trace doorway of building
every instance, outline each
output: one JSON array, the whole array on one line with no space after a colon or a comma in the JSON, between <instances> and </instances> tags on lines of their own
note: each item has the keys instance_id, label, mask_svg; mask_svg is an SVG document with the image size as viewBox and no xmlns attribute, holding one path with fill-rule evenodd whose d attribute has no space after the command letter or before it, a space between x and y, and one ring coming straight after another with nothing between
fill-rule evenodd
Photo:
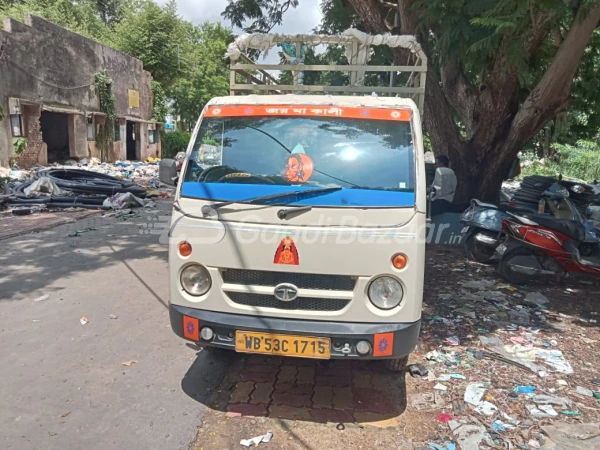
<instances>
[{"instance_id":1,"label":"doorway of building","mask_svg":"<svg viewBox=\"0 0 600 450\"><path fill-rule=\"evenodd\" d=\"M134 122L128 121L126 123L126 154L127 160L137 160L136 143L136 138L140 139L139 136L136 136L136 127Z\"/></svg>"},{"instance_id":2,"label":"doorway of building","mask_svg":"<svg viewBox=\"0 0 600 450\"><path fill-rule=\"evenodd\" d=\"M41 111L40 124L43 142L47 144L47 160L49 164L57 162L62 162L70 158L69 146L68 123L68 115L49 111Z\"/></svg>"}]
</instances>

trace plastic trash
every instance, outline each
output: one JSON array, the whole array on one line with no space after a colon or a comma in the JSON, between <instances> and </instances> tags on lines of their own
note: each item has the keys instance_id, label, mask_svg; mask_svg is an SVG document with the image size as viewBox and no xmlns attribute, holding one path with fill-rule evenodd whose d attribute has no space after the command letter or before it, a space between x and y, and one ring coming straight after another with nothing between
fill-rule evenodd
<instances>
[{"instance_id":1,"label":"plastic trash","mask_svg":"<svg viewBox=\"0 0 600 450\"><path fill-rule=\"evenodd\" d=\"M536 389L534 386L518 386L515 388L515 392L516 392L519 394L527 394L534 393Z\"/></svg>"},{"instance_id":2,"label":"plastic trash","mask_svg":"<svg viewBox=\"0 0 600 450\"><path fill-rule=\"evenodd\" d=\"M137 360L128 360L130 361L126 361L121 364L124 366L125 366L129 367L134 364L137 363Z\"/></svg>"},{"instance_id":3,"label":"plastic trash","mask_svg":"<svg viewBox=\"0 0 600 450\"><path fill-rule=\"evenodd\" d=\"M85 316L84 316L80 318L80 321L81 325L84 325L88 323L89 321L89 319Z\"/></svg>"},{"instance_id":4,"label":"plastic trash","mask_svg":"<svg viewBox=\"0 0 600 450\"><path fill-rule=\"evenodd\" d=\"M548 404L557 406L563 409L567 409L571 407L572 403L571 399L567 397L561 397L546 395L534 395L531 400L538 405Z\"/></svg>"},{"instance_id":5,"label":"plastic trash","mask_svg":"<svg viewBox=\"0 0 600 450\"><path fill-rule=\"evenodd\" d=\"M429 372L427 368L424 365L420 364L412 364L408 366L408 370L411 376L416 377L427 377Z\"/></svg>"},{"instance_id":6,"label":"plastic trash","mask_svg":"<svg viewBox=\"0 0 600 450\"><path fill-rule=\"evenodd\" d=\"M454 437L462 450L479 450L479 445L485 438L487 433L484 427L480 425L466 424L461 423L455 420L448 421L448 424Z\"/></svg>"},{"instance_id":7,"label":"plastic trash","mask_svg":"<svg viewBox=\"0 0 600 450\"><path fill-rule=\"evenodd\" d=\"M446 391L447 391L448 387L440 383L437 383L434 387L433 389L435 390Z\"/></svg>"},{"instance_id":8,"label":"plastic trash","mask_svg":"<svg viewBox=\"0 0 600 450\"><path fill-rule=\"evenodd\" d=\"M547 418L554 417L558 416L558 414L551 405L543 405L539 406L539 408L534 405L526 405L526 409L528 410L532 417L537 418Z\"/></svg>"},{"instance_id":9,"label":"plastic trash","mask_svg":"<svg viewBox=\"0 0 600 450\"><path fill-rule=\"evenodd\" d=\"M524 300L525 302L536 306L539 305L544 305L549 302L548 298L546 296L539 292L533 292L528 294L527 294Z\"/></svg>"},{"instance_id":10,"label":"plastic trash","mask_svg":"<svg viewBox=\"0 0 600 450\"><path fill-rule=\"evenodd\" d=\"M592 383L598 385L600 385L600 378L594 378L593 380L592 378Z\"/></svg>"},{"instance_id":11,"label":"plastic trash","mask_svg":"<svg viewBox=\"0 0 600 450\"><path fill-rule=\"evenodd\" d=\"M49 294L45 294L41 296L34 299L34 302L41 302L46 300L50 298L50 296Z\"/></svg>"},{"instance_id":12,"label":"plastic trash","mask_svg":"<svg viewBox=\"0 0 600 450\"><path fill-rule=\"evenodd\" d=\"M470 383L467 387L465 391L464 397L464 401L476 407L475 409L477 412L486 416L490 416L498 412L498 408L491 403L483 399L484 397L487 384L482 382L478 382L474 383Z\"/></svg>"},{"instance_id":13,"label":"plastic trash","mask_svg":"<svg viewBox=\"0 0 600 450\"><path fill-rule=\"evenodd\" d=\"M442 423L446 423L452 420L452 415L445 413L440 413L436 418L436 420Z\"/></svg>"},{"instance_id":14,"label":"plastic trash","mask_svg":"<svg viewBox=\"0 0 600 450\"><path fill-rule=\"evenodd\" d=\"M485 290L490 288L495 285L495 282L491 280L474 280L470 281L461 283L463 287L470 289L472 289Z\"/></svg>"},{"instance_id":15,"label":"plastic trash","mask_svg":"<svg viewBox=\"0 0 600 450\"><path fill-rule=\"evenodd\" d=\"M581 386L577 386L575 392L582 395L589 397L593 397L593 391L589 389L585 388Z\"/></svg>"},{"instance_id":16,"label":"plastic trash","mask_svg":"<svg viewBox=\"0 0 600 450\"><path fill-rule=\"evenodd\" d=\"M446 338L445 343L448 345L452 346L456 346L460 345L460 341L459 338L455 336L451 336L451 337Z\"/></svg>"},{"instance_id":17,"label":"plastic trash","mask_svg":"<svg viewBox=\"0 0 600 450\"><path fill-rule=\"evenodd\" d=\"M103 206L108 207L119 210L126 208L137 207L142 207L145 205L144 200L141 199L129 192L120 193L108 198L103 202Z\"/></svg>"},{"instance_id":18,"label":"plastic trash","mask_svg":"<svg viewBox=\"0 0 600 450\"><path fill-rule=\"evenodd\" d=\"M510 321L515 324L523 326L529 326L530 322L530 315L526 312L528 311L520 310L511 310L510 313Z\"/></svg>"},{"instance_id":19,"label":"plastic trash","mask_svg":"<svg viewBox=\"0 0 600 450\"><path fill-rule=\"evenodd\" d=\"M588 450L600 448L600 423L556 423L541 427L543 432L549 436L551 440L564 450Z\"/></svg>"},{"instance_id":20,"label":"plastic trash","mask_svg":"<svg viewBox=\"0 0 600 450\"><path fill-rule=\"evenodd\" d=\"M273 435L272 431L268 431L265 435L258 436L248 439L241 439L240 444L246 447L252 447L250 446L255 445L257 446L261 443L266 443L270 441Z\"/></svg>"}]
</instances>

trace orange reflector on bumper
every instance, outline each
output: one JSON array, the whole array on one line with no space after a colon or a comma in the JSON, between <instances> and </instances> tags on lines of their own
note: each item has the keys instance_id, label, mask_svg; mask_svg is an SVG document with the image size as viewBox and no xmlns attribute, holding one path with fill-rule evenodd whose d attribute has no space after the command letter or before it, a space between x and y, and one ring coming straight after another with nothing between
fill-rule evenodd
<instances>
[{"instance_id":1,"label":"orange reflector on bumper","mask_svg":"<svg viewBox=\"0 0 600 450\"><path fill-rule=\"evenodd\" d=\"M199 323L198 319L190 317L183 315L183 329L184 337L190 339L197 341L199 340Z\"/></svg>"},{"instance_id":2,"label":"orange reflector on bumper","mask_svg":"<svg viewBox=\"0 0 600 450\"><path fill-rule=\"evenodd\" d=\"M394 333L390 332L391 333L379 333L374 335L374 339L373 354L374 357L391 356L393 353L393 349Z\"/></svg>"}]
</instances>

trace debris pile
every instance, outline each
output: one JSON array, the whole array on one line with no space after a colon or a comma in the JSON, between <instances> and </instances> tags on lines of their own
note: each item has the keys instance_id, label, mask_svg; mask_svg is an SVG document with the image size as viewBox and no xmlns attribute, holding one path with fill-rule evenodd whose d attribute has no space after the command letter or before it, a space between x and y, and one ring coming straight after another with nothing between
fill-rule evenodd
<instances>
[{"instance_id":1,"label":"debris pile","mask_svg":"<svg viewBox=\"0 0 600 450\"><path fill-rule=\"evenodd\" d=\"M565 311L567 301L553 302L549 286L540 287L514 286L495 282L491 268L448 262L437 269L454 282L436 286L424 308L421 342L416 356L423 360L429 370L428 377L418 383L416 393L409 397L409 403L415 409L437 417L439 439L429 444L430 448L445 448L449 441L464 450L477 450L481 448L563 448L592 449L589 445L600 438L600 428L597 423L591 427L582 423L600 422L600 384L595 383L600 365L600 355L597 351L600 331L595 320L597 312L581 310L572 314L556 312L557 304ZM573 296L577 289L556 287L553 292L571 298L572 303L586 305L585 295ZM452 266L466 269L450 276Z\"/></svg>"},{"instance_id":2,"label":"debris pile","mask_svg":"<svg viewBox=\"0 0 600 450\"><path fill-rule=\"evenodd\" d=\"M144 198L169 198L169 193L160 188L158 176L158 164L160 160L152 158L145 162L120 161L113 164L99 162L96 158L79 160L67 160L63 166L56 165L46 168L39 168L28 171L13 169L3 170L4 194L0 196L0 206L5 205L12 207L14 214L29 213L39 209L55 208L120 209L134 207L147 206L148 202Z\"/></svg>"}]
</instances>

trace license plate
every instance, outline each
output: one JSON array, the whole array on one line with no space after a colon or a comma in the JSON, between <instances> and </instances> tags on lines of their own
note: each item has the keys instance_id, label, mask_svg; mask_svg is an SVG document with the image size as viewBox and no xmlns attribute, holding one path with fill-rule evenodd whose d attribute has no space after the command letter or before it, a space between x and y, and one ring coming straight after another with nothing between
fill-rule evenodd
<instances>
[{"instance_id":1,"label":"license plate","mask_svg":"<svg viewBox=\"0 0 600 450\"><path fill-rule=\"evenodd\" d=\"M461 231L461 234L463 234L467 232L468 232L468 231L470 227L468 226L464 227Z\"/></svg>"},{"instance_id":2,"label":"license plate","mask_svg":"<svg viewBox=\"0 0 600 450\"><path fill-rule=\"evenodd\" d=\"M496 248L496 251L501 255L503 255L507 249L507 248L503 243Z\"/></svg>"},{"instance_id":3,"label":"license plate","mask_svg":"<svg viewBox=\"0 0 600 450\"><path fill-rule=\"evenodd\" d=\"M324 338L277 334L240 331L236 331L236 352L267 354L298 357L325 359L330 359L330 338Z\"/></svg>"}]
</instances>

